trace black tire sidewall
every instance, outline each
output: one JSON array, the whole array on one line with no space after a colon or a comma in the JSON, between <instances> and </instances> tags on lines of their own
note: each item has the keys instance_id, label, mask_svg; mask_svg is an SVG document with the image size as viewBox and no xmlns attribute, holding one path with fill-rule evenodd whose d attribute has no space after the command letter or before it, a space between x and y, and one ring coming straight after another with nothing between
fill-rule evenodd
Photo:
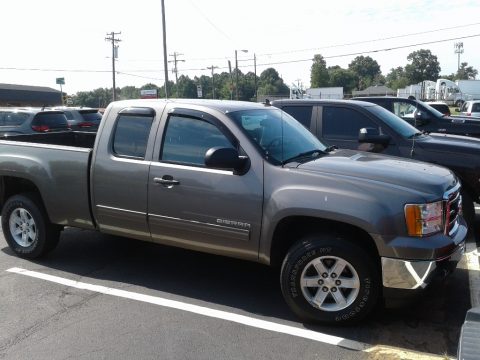
<instances>
[{"instance_id":1,"label":"black tire sidewall","mask_svg":"<svg viewBox=\"0 0 480 360\"><path fill-rule=\"evenodd\" d=\"M12 250L19 256L25 258L35 258L41 256L47 249L46 219L39 207L30 197L23 195L16 195L7 200L2 211L2 227L5 239ZM19 208L23 208L28 211L34 220L37 232L35 239L29 247L23 247L17 243L10 232L9 220L12 212Z\"/></svg>"},{"instance_id":2,"label":"black tire sidewall","mask_svg":"<svg viewBox=\"0 0 480 360\"><path fill-rule=\"evenodd\" d=\"M352 323L361 320L371 312L377 301L380 291L380 278L373 259L370 255L359 247L343 240L320 236L306 239L293 246L284 261L281 273L282 292L287 303L300 318L308 322L320 322L334 324ZM300 281L301 275L306 265L316 258L324 256L334 256L346 260L357 272L360 282L360 289L356 299L351 305L342 310L332 312L320 310L311 305L305 298L301 290Z\"/></svg>"}]
</instances>

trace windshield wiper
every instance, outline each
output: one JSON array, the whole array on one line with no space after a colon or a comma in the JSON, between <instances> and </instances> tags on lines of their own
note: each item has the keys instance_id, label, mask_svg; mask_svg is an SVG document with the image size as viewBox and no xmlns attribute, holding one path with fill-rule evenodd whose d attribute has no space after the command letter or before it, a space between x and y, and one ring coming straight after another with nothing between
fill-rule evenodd
<instances>
[{"instance_id":1,"label":"windshield wiper","mask_svg":"<svg viewBox=\"0 0 480 360\"><path fill-rule=\"evenodd\" d=\"M327 151L318 149L314 149L304 152L300 153L281 162L283 163L280 164L284 165L287 163L300 160L306 158L307 161L310 161L319 157L327 153L325 152Z\"/></svg>"}]
</instances>

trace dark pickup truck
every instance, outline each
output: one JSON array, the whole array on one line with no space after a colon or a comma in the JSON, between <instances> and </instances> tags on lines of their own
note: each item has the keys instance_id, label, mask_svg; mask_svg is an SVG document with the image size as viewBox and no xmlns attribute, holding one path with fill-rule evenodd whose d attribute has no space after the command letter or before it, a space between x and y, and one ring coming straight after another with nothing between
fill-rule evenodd
<instances>
[{"instance_id":1,"label":"dark pickup truck","mask_svg":"<svg viewBox=\"0 0 480 360\"><path fill-rule=\"evenodd\" d=\"M19 257L35 258L50 252L57 244L62 227L70 226L263 263L280 267L280 286L286 302L295 313L304 320L340 323L358 320L367 315L381 297L407 296L422 291L436 274L444 274L454 269L463 252L467 229L461 213L461 185L456 176L448 169L430 164L362 152L328 148L292 117L277 108L252 103L184 100L134 100L111 103L106 110L97 133L71 133L11 136L0 141L0 190L2 229L10 247Z\"/></svg>"},{"instance_id":2,"label":"dark pickup truck","mask_svg":"<svg viewBox=\"0 0 480 360\"><path fill-rule=\"evenodd\" d=\"M421 131L469 136L476 137L480 137L480 120L467 117L457 116L447 116L425 103L421 101L413 99L397 97L390 97L362 97L352 98L352 100L359 100L374 103L383 107L409 123Z\"/></svg>"},{"instance_id":3,"label":"dark pickup truck","mask_svg":"<svg viewBox=\"0 0 480 360\"><path fill-rule=\"evenodd\" d=\"M369 102L346 100L277 100L272 102L273 105L284 110L298 120L324 143L342 148L373 152L419 160L445 166L452 170L462 181L462 192L464 216L469 224L473 223L475 214L474 202L480 202L480 139L454 135L434 134L426 135L382 107Z\"/></svg>"}]
</instances>

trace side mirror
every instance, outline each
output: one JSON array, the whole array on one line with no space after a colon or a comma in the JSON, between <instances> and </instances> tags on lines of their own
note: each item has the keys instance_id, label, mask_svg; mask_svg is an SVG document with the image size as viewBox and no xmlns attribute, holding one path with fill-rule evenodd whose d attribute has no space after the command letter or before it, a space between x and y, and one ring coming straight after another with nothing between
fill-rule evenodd
<instances>
[{"instance_id":1,"label":"side mirror","mask_svg":"<svg viewBox=\"0 0 480 360\"><path fill-rule=\"evenodd\" d=\"M390 142L391 138L389 135L385 134L380 134L379 130L375 128L361 128L359 131L359 136L358 141L361 143L368 143L379 144L384 146L388 146L389 142Z\"/></svg>"},{"instance_id":2,"label":"side mirror","mask_svg":"<svg viewBox=\"0 0 480 360\"><path fill-rule=\"evenodd\" d=\"M429 122L429 118L427 114L425 112L418 110L417 109L414 113L414 120L416 125L419 126L427 124Z\"/></svg>"},{"instance_id":3,"label":"side mirror","mask_svg":"<svg viewBox=\"0 0 480 360\"><path fill-rule=\"evenodd\" d=\"M236 149L232 148L213 147L206 151L204 162L206 166L210 168L225 169L225 170L230 169L234 170L234 174L241 175L247 172L249 167L249 158L246 156L240 156Z\"/></svg>"}]
</instances>

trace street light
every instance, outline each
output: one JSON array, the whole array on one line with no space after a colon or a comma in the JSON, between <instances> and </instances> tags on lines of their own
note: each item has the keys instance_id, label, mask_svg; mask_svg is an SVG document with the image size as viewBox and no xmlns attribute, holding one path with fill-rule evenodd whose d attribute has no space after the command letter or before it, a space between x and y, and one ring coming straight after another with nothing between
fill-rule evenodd
<instances>
[{"instance_id":1,"label":"street light","mask_svg":"<svg viewBox=\"0 0 480 360\"><path fill-rule=\"evenodd\" d=\"M237 50L235 50L235 60L236 78L236 100L239 100L238 91L238 82L239 78L238 71L238 63ZM243 53L248 53L248 50L239 50L240 51L245 52Z\"/></svg>"}]
</instances>

